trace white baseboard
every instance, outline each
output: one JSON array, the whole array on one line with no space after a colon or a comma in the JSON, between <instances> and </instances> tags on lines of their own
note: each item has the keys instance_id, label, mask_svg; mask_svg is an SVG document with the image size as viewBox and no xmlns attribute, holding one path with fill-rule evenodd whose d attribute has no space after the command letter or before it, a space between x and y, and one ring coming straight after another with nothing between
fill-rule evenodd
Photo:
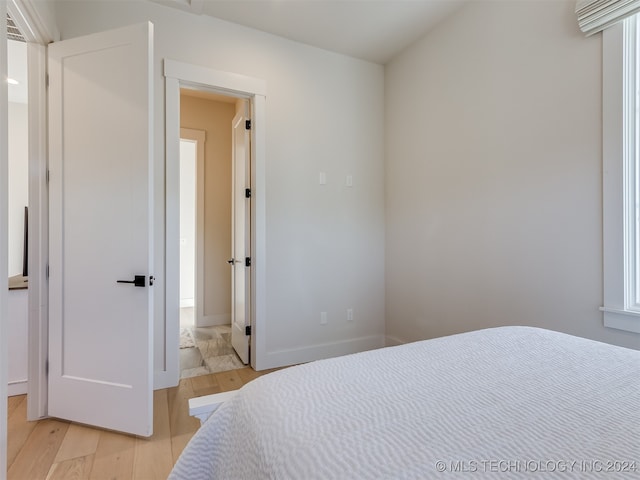
<instances>
[{"instance_id":1,"label":"white baseboard","mask_svg":"<svg viewBox=\"0 0 640 480\"><path fill-rule=\"evenodd\" d=\"M8 396L22 395L27 393L27 380L13 381L8 383Z\"/></svg>"},{"instance_id":2,"label":"white baseboard","mask_svg":"<svg viewBox=\"0 0 640 480\"><path fill-rule=\"evenodd\" d=\"M385 337L382 335L363 337L327 344L314 345L307 347L290 349L268 352L265 358L255 365L256 370L262 370L304 363L322 359L329 358L381 348L385 346Z\"/></svg>"},{"instance_id":3,"label":"white baseboard","mask_svg":"<svg viewBox=\"0 0 640 480\"><path fill-rule=\"evenodd\" d=\"M393 336L387 335L385 345L388 346L396 346L401 345L407 343L407 342Z\"/></svg>"},{"instance_id":4,"label":"white baseboard","mask_svg":"<svg viewBox=\"0 0 640 480\"><path fill-rule=\"evenodd\" d=\"M196 319L196 327L205 327L221 325L231 325L231 314L217 314L215 315L206 315L199 319Z\"/></svg>"}]
</instances>

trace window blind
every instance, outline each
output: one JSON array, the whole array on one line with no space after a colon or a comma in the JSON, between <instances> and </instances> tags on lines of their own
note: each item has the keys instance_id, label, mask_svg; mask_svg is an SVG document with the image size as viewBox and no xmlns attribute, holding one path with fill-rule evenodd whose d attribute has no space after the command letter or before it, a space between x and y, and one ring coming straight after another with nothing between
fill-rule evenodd
<instances>
[{"instance_id":1,"label":"window blind","mask_svg":"<svg viewBox=\"0 0 640 480\"><path fill-rule=\"evenodd\" d=\"M588 36L601 31L631 15L640 12L640 0L576 0L576 12L580 29Z\"/></svg>"}]
</instances>

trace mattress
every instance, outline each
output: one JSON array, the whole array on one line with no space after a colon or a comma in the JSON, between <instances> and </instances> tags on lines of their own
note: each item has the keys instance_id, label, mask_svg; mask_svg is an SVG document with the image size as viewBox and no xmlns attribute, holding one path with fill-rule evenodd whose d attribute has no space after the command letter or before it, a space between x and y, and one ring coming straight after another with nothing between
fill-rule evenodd
<instances>
[{"instance_id":1,"label":"mattress","mask_svg":"<svg viewBox=\"0 0 640 480\"><path fill-rule=\"evenodd\" d=\"M469 477L548 478L640 478L640 352L532 327L500 327L450 336L310 363L264 375L244 386L237 395L214 412L188 444L169 477L176 479L411 479Z\"/></svg>"}]
</instances>

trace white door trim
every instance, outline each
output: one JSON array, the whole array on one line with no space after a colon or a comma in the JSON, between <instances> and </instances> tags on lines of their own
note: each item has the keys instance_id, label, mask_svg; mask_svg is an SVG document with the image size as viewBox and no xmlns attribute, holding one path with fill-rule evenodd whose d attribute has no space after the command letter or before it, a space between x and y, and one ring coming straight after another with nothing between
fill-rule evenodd
<instances>
[{"instance_id":1,"label":"white door trim","mask_svg":"<svg viewBox=\"0 0 640 480\"><path fill-rule=\"evenodd\" d=\"M51 32L39 12L40 7L35 4L33 0L8 0L7 10L27 41L29 96L28 100L29 172L29 269L28 358L27 410L27 420L35 420L47 416L47 386L46 363L48 356L48 287L46 275L46 266L48 262L48 192L46 182L46 174L48 167L47 136L47 96L45 80L46 76L46 45L59 38L59 33L55 28Z\"/></svg>"},{"instance_id":2,"label":"white door trim","mask_svg":"<svg viewBox=\"0 0 640 480\"><path fill-rule=\"evenodd\" d=\"M51 24L52 31L40 15L39 10L43 6L38 6L36 1L32 0L8 0L7 5L7 10L10 15L27 42L43 45L59 40L59 33L56 27Z\"/></svg>"},{"instance_id":3,"label":"white door trim","mask_svg":"<svg viewBox=\"0 0 640 480\"><path fill-rule=\"evenodd\" d=\"M8 349L8 258L8 148L8 92L6 79L7 74L6 7L5 2L0 2L0 139L0 232L3 232L0 236L0 400L3 404L0 404L0 479L5 479L7 468L7 413Z\"/></svg>"},{"instance_id":4,"label":"white door trim","mask_svg":"<svg viewBox=\"0 0 640 480\"><path fill-rule=\"evenodd\" d=\"M29 280L28 301L29 305L28 324L28 354L27 417L29 421L47 416L48 388L46 366L48 355L48 293L47 266L49 259L49 211L47 177L48 164L46 68L47 50L45 46L29 42L27 50L29 85L28 93L29 149L29 243L28 247L29 269Z\"/></svg>"},{"instance_id":5,"label":"white door trim","mask_svg":"<svg viewBox=\"0 0 640 480\"><path fill-rule=\"evenodd\" d=\"M180 118L180 86L221 93L250 100L252 119L252 143L251 170L252 208L251 217L252 227L251 308L252 316L251 367L260 370L265 358L265 338L266 318L266 156L266 115L265 111L266 82L260 79L165 59L164 64L165 85L166 179L166 250L165 254L166 268L166 334L165 339L166 371L156 373L156 389L165 384L169 387L178 377L178 348L179 326L178 310L179 294L179 264L178 260L179 244L179 210L176 201L179 192L178 173Z\"/></svg>"},{"instance_id":6,"label":"white door trim","mask_svg":"<svg viewBox=\"0 0 640 480\"><path fill-rule=\"evenodd\" d=\"M201 66L165 59L164 62L164 77L178 79L182 83L194 86L199 86L204 89L214 90L232 96L244 98L250 97L255 95L266 96L266 82L262 79L247 76L233 73L216 70Z\"/></svg>"}]
</instances>

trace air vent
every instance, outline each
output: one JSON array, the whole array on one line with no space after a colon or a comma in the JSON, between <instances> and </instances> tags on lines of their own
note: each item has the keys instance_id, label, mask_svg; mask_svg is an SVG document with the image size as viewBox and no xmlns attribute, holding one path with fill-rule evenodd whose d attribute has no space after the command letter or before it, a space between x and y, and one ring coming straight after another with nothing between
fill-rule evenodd
<instances>
[{"instance_id":1,"label":"air vent","mask_svg":"<svg viewBox=\"0 0 640 480\"><path fill-rule=\"evenodd\" d=\"M17 27L15 23L8 13L7 16L7 39L22 42L27 42L23 36Z\"/></svg>"}]
</instances>

